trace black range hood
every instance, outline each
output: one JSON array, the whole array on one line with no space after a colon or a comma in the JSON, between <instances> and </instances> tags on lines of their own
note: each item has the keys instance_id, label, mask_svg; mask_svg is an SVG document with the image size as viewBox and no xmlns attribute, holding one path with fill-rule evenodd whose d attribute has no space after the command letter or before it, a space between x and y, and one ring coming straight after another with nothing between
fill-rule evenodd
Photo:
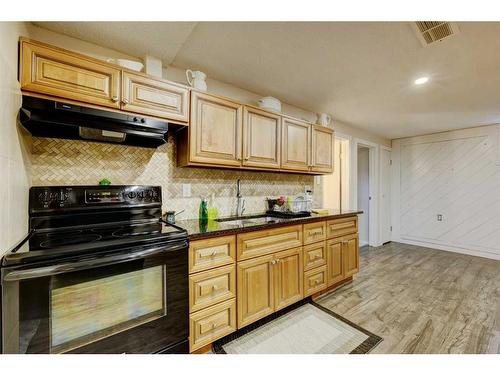
<instances>
[{"instance_id":1,"label":"black range hood","mask_svg":"<svg viewBox=\"0 0 500 375\"><path fill-rule=\"evenodd\" d=\"M33 136L42 137L73 139L120 144L144 147L155 148L165 143L167 139L168 122L149 118L138 115L133 115L97 109L27 96L23 96L20 114L20 120L22 124Z\"/></svg>"}]
</instances>

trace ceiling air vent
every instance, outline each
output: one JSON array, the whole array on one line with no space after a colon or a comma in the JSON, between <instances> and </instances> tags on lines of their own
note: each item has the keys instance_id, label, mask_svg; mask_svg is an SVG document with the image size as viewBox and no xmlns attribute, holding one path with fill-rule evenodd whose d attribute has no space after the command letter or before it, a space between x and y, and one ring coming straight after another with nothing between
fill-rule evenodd
<instances>
[{"instance_id":1,"label":"ceiling air vent","mask_svg":"<svg viewBox=\"0 0 500 375\"><path fill-rule=\"evenodd\" d=\"M441 21L418 21L411 24L416 33L418 38L424 47L425 47L433 43L441 41L460 32L456 23Z\"/></svg>"}]
</instances>

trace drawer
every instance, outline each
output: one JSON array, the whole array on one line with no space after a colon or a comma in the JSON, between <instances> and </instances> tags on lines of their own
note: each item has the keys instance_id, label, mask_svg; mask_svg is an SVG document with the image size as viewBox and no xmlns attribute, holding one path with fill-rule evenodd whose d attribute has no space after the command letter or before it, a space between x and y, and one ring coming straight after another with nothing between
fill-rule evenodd
<instances>
[{"instance_id":1,"label":"drawer","mask_svg":"<svg viewBox=\"0 0 500 375\"><path fill-rule=\"evenodd\" d=\"M304 245L307 244L314 243L320 241L326 240L326 222L325 221L321 222L309 223L303 225L303 239Z\"/></svg>"},{"instance_id":2,"label":"drawer","mask_svg":"<svg viewBox=\"0 0 500 375\"><path fill-rule=\"evenodd\" d=\"M236 330L236 304L235 299L228 300L230 301L223 302L190 315L190 351L192 352Z\"/></svg>"},{"instance_id":3,"label":"drawer","mask_svg":"<svg viewBox=\"0 0 500 375\"><path fill-rule=\"evenodd\" d=\"M236 283L236 278L235 265L230 265L198 273L189 276L189 286L190 312L194 312L215 304L235 297Z\"/></svg>"},{"instance_id":4,"label":"drawer","mask_svg":"<svg viewBox=\"0 0 500 375\"><path fill-rule=\"evenodd\" d=\"M321 241L323 242L318 242L313 244L304 246L303 250L304 258L304 271L324 265L326 265L326 241Z\"/></svg>"},{"instance_id":5,"label":"drawer","mask_svg":"<svg viewBox=\"0 0 500 375\"><path fill-rule=\"evenodd\" d=\"M327 287L327 269L326 265L304 272L304 297L306 297L321 291Z\"/></svg>"},{"instance_id":6,"label":"drawer","mask_svg":"<svg viewBox=\"0 0 500 375\"><path fill-rule=\"evenodd\" d=\"M330 238L356 233L358 232L358 220L357 216L348 217L339 219L329 220L327 223L327 237Z\"/></svg>"},{"instance_id":7,"label":"drawer","mask_svg":"<svg viewBox=\"0 0 500 375\"><path fill-rule=\"evenodd\" d=\"M296 225L294 226L290 226L266 230L244 233L237 236L237 259L242 260L273 253L279 251L302 246L302 225Z\"/></svg>"},{"instance_id":8,"label":"drawer","mask_svg":"<svg viewBox=\"0 0 500 375\"><path fill-rule=\"evenodd\" d=\"M217 237L205 240L193 241L190 242L189 251L189 272L192 273L206 270L217 267L234 263L235 259L235 244L236 246L235 236L225 236L223 237Z\"/></svg>"}]
</instances>

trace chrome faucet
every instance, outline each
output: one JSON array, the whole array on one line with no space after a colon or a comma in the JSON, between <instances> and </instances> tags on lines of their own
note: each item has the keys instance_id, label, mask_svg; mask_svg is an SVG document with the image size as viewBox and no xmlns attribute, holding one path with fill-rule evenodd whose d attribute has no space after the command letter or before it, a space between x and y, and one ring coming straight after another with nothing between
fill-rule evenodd
<instances>
[{"instance_id":1,"label":"chrome faucet","mask_svg":"<svg viewBox=\"0 0 500 375\"><path fill-rule=\"evenodd\" d=\"M242 199L241 190L241 183L240 179L237 179L237 189L236 193L237 203L236 212L236 216L242 216L245 210L245 201L246 200Z\"/></svg>"}]
</instances>

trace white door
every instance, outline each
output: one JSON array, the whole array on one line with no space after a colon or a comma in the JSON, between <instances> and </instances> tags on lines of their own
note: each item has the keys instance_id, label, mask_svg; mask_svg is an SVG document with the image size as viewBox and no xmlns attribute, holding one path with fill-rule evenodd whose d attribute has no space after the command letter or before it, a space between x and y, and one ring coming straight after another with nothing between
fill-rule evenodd
<instances>
[{"instance_id":1,"label":"white door","mask_svg":"<svg viewBox=\"0 0 500 375\"><path fill-rule=\"evenodd\" d=\"M380 180L381 194L380 210L381 232L381 243L385 243L391 241L391 216L390 197L391 159L391 152L385 149L381 149L380 158L380 174L381 182Z\"/></svg>"}]
</instances>

